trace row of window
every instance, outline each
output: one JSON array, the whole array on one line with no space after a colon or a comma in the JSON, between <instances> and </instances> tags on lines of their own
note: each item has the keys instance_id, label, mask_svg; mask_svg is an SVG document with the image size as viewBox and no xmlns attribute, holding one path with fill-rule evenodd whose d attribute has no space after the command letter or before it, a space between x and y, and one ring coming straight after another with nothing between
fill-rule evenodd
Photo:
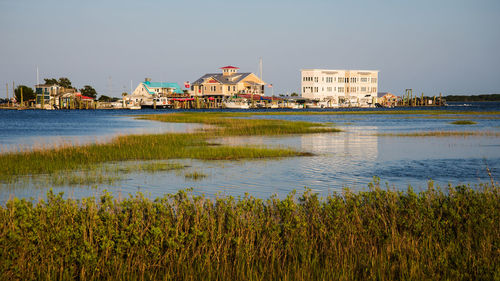
<instances>
[{"instance_id":1,"label":"row of window","mask_svg":"<svg viewBox=\"0 0 500 281\"><path fill-rule=\"evenodd\" d=\"M207 91L208 89L213 92L217 91L217 86L204 86L204 90ZM232 91L236 91L236 86L227 86L227 91L231 91L231 87L232 89ZM222 91L222 86L219 86L219 91Z\"/></svg>"},{"instance_id":2,"label":"row of window","mask_svg":"<svg viewBox=\"0 0 500 281\"><path fill-rule=\"evenodd\" d=\"M348 93L352 93L363 92L376 93L377 88L375 87L360 87L326 87L326 92L338 92L342 93L346 91ZM303 87L303 92L306 93L315 93L319 92L319 87ZM325 91L324 87L321 88L322 92L324 92Z\"/></svg>"},{"instance_id":3,"label":"row of window","mask_svg":"<svg viewBox=\"0 0 500 281\"><path fill-rule=\"evenodd\" d=\"M350 77L352 78L344 77L322 77L322 82L331 83L335 82L342 83L356 83L358 82L358 78L356 77ZM360 78L359 78L359 82L364 83L367 83L371 81L371 83L376 83L378 78L374 78L362 77ZM319 78L317 77L308 77L304 76L303 78L303 82L319 82Z\"/></svg>"}]
</instances>

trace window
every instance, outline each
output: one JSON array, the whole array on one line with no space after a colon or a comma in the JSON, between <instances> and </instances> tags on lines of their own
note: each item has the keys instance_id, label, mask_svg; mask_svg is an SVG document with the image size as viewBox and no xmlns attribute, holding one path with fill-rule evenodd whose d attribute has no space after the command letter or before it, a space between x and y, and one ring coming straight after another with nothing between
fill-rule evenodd
<instances>
[{"instance_id":1,"label":"window","mask_svg":"<svg viewBox=\"0 0 500 281\"><path fill-rule=\"evenodd\" d=\"M344 78L342 77L338 77L338 83L343 83L344 82Z\"/></svg>"},{"instance_id":2,"label":"window","mask_svg":"<svg viewBox=\"0 0 500 281\"><path fill-rule=\"evenodd\" d=\"M361 79L360 77L360 82L364 82L364 83L368 82L368 78L364 77L362 77Z\"/></svg>"},{"instance_id":3,"label":"window","mask_svg":"<svg viewBox=\"0 0 500 281\"><path fill-rule=\"evenodd\" d=\"M366 87L361 87L361 92L366 92Z\"/></svg>"},{"instance_id":4,"label":"window","mask_svg":"<svg viewBox=\"0 0 500 281\"><path fill-rule=\"evenodd\" d=\"M314 82L318 82L319 78L318 80L318 77L314 77Z\"/></svg>"},{"instance_id":5,"label":"window","mask_svg":"<svg viewBox=\"0 0 500 281\"><path fill-rule=\"evenodd\" d=\"M344 90L344 87L338 87L338 92L342 92L343 94Z\"/></svg>"},{"instance_id":6,"label":"window","mask_svg":"<svg viewBox=\"0 0 500 281\"><path fill-rule=\"evenodd\" d=\"M228 86L228 91L230 91L230 86Z\"/></svg>"},{"instance_id":7,"label":"window","mask_svg":"<svg viewBox=\"0 0 500 281\"><path fill-rule=\"evenodd\" d=\"M377 83L377 78L371 78L371 83Z\"/></svg>"}]
</instances>

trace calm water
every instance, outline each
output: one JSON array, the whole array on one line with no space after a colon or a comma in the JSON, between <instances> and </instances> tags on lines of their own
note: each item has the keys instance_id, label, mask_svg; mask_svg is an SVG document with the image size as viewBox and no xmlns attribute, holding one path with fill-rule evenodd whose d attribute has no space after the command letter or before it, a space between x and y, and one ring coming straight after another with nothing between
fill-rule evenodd
<instances>
[{"instance_id":1,"label":"calm water","mask_svg":"<svg viewBox=\"0 0 500 281\"><path fill-rule=\"evenodd\" d=\"M419 138L379 136L375 134L437 130L477 130L500 132L500 116L468 116L467 120L477 121L476 125L461 126L449 124L456 119L415 118L411 115L352 115L346 116L332 115L286 116L261 116L253 118L272 118L332 123L345 131L340 133L279 137L262 137L228 138L217 140L222 143L233 145L245 144L290 147L316 154L310 157L299 157L270 160L234 161L216 161L176 160L191 166L184 171L148 174L142 173L131 173L124 176L123 180L110 184L102 184L98 188L82 187L55 187L54 191L62 191L73 197L96 195L106 189L123 196L140 191L154 197L192 187L196 193L203 193L211 196L217 193L237 196L245 193L264 198L272 194L282 197L294 189L301 191L306 186L323 195L349 187L355 190L365 189L374 176L380 177L382 182L403 190L410 184L417 189L425 188L430 179L442 187L448 184L477 184L490 181L486 168L490 169L495 181L499 180L500 164L500 137L431 137ZM132 119L129 114L147 114L155 111L5 111L0 111L0 144L4 151L51 145L67 142L78 143L107 140L116 135L136 133L154 133L192 130L200 127L194 124L170 124ZM10 196L41 198L47 191L47 181L22 178L18 183L3 183L0 195L0 201L4 202ZM457 104L446 109L466 111L500 111L500 103L472 104ZM199 181L188 181L183 174L191 171L203 172L207 177Z\"/></svg>"}]
</instances>

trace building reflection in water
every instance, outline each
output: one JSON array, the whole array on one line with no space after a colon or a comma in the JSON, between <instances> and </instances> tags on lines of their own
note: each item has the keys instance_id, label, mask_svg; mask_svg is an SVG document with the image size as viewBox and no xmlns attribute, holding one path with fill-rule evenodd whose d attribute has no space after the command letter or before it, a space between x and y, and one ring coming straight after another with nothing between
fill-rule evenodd
<instances>
[{"instance_id":1,"label":"building reflection in water","mask_svg":"<svg viewBox=\"0 0 500 281\"><path fill-rule=\"evenodd\" d=\"M373 172L378 155L378 138L374 133L378 127L351 128L348 132L344 132L331 134L324 134L304 135L300 137L302 151L309 151L317 155L313 157L309 157L297 162L302 165L301 168L305 177L313 180L313 186L317 186L321 188L329 187L335 189L342 187L348 187L357 189L366 187L373 177Z\"/></svg>"}]
</instances>

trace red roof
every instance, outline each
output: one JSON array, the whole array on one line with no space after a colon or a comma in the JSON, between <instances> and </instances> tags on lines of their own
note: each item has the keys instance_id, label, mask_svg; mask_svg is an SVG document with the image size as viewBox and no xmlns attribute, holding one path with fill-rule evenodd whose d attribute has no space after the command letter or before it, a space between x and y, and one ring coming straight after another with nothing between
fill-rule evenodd
<instances>
[{"instance_id":1,"label":"red roof","mask_svg":"<svg viewBox=\"0 0 500 281\"><path fill-rule=\"evenodd\" d=\"M237 67L232 66L228 65L230 66L221 67L220 69L240 69Z\"/></svg>"},{"instance_id":2,"label":"red roof","mask_svg":"<svg viewBox=\"0 0 500 281\"><path fill-rule=\"evenodd\" d=\"M76 93L76 96L81 97L79 98L84 99L93 100L93 98L85 96L84 96L80 93Z\"/></svg>"}]
</instances>

